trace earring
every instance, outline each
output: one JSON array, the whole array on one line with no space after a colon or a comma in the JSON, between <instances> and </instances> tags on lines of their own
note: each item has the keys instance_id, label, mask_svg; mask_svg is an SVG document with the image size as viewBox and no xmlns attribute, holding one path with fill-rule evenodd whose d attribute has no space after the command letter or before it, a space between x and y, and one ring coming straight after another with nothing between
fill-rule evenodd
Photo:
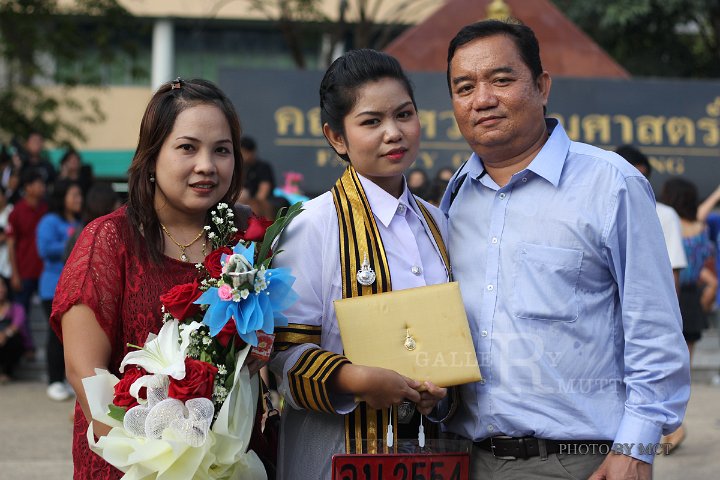
<instances>
[{"instance_id":1,"label":"earring","mask_svg":"<svg viewBox=\"0 0 720 480\"><path fill-rule=\"evenodd\" d=\"M155 183L155 178L154 173L151 173L149 179L151 183Z\"/></svg>"}]
</instances>

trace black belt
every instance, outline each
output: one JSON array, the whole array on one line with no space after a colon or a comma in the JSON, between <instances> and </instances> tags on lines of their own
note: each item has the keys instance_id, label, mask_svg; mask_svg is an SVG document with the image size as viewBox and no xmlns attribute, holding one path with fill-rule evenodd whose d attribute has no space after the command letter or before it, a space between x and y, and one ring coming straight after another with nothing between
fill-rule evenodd
<instances>
[{"instance_id":1,"label":"black belt","mask_svg":"<svg viewBox=\"0 0 720 480\"><path fill-rule=\"evenodd\" d=\"M490 452L496 457L500 457L518 459L525 459L540 455L540 441L545 442L546 454L568 453L569 454L585 454L594 453L605 454L609 453L613 445L613 441L581 440L544 440L533 437L528 437L516 438L499 436L501 437L493 437L474 443L475 446Z\"/></svg>"}]
</instances>

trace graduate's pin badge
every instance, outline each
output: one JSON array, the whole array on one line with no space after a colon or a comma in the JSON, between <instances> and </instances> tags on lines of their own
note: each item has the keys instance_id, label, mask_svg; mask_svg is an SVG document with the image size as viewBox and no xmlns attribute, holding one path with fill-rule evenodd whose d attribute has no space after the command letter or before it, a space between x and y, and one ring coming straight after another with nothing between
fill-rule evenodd
<instances>
[{"instance_id":1,"label":"graduate's pin badge","mask_svg":"<svg viewBox=\"0 0 720 480\"><path fill-rule=\"evenodd\" d=\"M361 269L357 272L357 282L364 286L368 286L374 283L376 278L376 274L371 268L369 263L367 254L365 254L363 262L361 265Z\"/></svg>"}]
</instances>

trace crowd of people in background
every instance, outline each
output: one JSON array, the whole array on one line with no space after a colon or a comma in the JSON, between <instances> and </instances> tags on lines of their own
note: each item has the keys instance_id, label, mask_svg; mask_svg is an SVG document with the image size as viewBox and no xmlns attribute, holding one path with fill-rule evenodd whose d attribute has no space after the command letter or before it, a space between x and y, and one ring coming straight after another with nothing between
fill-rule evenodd
<instances>
[{"instance_id":1,"label":"crowd of people in background","mask_svg":"<svg viewBox=\"0 0 720 480\"><path fill-rule=\"evenodd\" d=\"M44 357L48 380L47 394L52 400L63 401L75 396L65 377L64 357L62 343L48 327L42 350L30 327L30 313L36 303L43 306L39 311L49 316L57 282L74 239L87 221L110 212L119 206L118 197L109 183L94 181L91 165L83 164L79 152L69 147L61 157L57 169L49 159L45 147L45 139L42 133L33 130L23 141L14 140L9 146L3 145L0 153L0 383L8 383L16 372L16 368L23 358L31 362L38 362Z\"/></svg>"}]
</instances>

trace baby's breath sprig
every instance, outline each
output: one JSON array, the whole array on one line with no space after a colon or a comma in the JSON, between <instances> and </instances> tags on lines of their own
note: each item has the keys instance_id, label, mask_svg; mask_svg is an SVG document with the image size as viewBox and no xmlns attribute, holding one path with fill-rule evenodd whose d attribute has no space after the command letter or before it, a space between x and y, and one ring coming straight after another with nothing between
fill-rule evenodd
<instances>
[{"instance_id":1,"label":"baby's breath sprig","mask_svg":"<svg viewBox=\"0 0 720 480\"><path fill-rule=\"evenodd\" d=\"M232 208L227 203L219 203L215 210L211 210L211 216L212 226L207 224L204 228L208 233L208 239L209 239L213 250L230 244L233 237L239 230L235 227L234 218L235 215Z\"/></svg>"}]
</instances>

